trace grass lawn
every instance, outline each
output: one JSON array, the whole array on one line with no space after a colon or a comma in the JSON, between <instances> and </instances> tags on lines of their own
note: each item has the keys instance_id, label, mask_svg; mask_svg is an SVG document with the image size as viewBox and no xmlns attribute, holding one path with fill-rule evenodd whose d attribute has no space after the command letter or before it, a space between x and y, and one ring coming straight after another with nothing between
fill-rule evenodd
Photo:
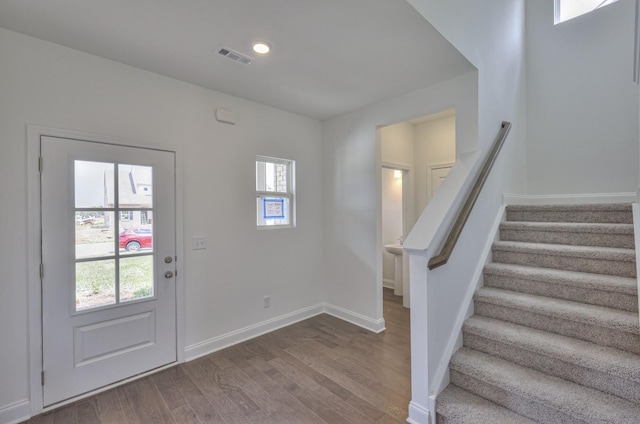
<instances>
[{"instance_id":1,"label":"grass lawn","mask_svg":"<svg viewBox=\"0 0 640 424\"><path fill-rule=\"evenodd\" d=\"M80 262L76 264L76 309L80 310L103 305L115 303L116 282L115 260L107 260ZM153 295L153 255L126 257L120 257L120 300L124 301L136 299Z\"/></svg>"}]
</instances>

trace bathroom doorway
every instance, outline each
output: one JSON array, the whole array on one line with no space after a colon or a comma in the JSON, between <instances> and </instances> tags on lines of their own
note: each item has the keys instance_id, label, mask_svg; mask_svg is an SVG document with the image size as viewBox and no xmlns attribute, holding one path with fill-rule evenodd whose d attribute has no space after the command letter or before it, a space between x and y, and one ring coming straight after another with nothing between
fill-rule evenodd
<instances>
[{"instance_id":1,"label":"bathroom doorway","mask_svg":"<svg viewBox=\"0 0 640 424\"><path fill-rule=\"evenodd\" d=\"M383 259L383 287L391 289L395 296L403 296L403 275L402 258L403 254L402 247L405 235L403 213L403 186L404 174L408 174L408 170L400 169L391 165L382 165L382 187L381 191L382 209L382 227Z\"/></svg>"},{"instance_id":2,"label":"bathroom doorway","mask_svg":"<svg viewBox=\"0 0 640 424\"><path fill-rule=\"evenodd\" d=\"M409 255L403 251L401 246L451 167L456 162L455 109L449 109L407 121L379 128L378 133L380 156L380 177L378 186L379 202L379 231L378 240L380 251L378 271L381 288L393 289L393 296L402 296L402 303L407 309L410 305L410 294Z\"/></svg>"}]
</instances>

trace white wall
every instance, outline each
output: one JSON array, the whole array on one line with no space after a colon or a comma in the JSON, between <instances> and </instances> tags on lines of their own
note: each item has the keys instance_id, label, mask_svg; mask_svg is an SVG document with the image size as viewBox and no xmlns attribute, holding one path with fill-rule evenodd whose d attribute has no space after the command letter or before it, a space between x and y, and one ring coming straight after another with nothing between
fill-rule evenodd
<instances>
[{"instance_id":1,"label":"white wall","mask_svg":"<svg viewBox=\"0 0 640 424\"><path fill-rule=\"evenodd\" d=\"M527 2L527 22L528 142L527 147L529 191L533 194L635 192L638 187L639 164L638 157L638 86L632 82L635 3L633 0L623 0L558 25L553 25L553 0Z\"/></svg>"},{"instance_id":2,"label":"white wall","mask_svg":"<svg viewBox=\"0 0 640 424\"><path fill-rule=\"evenodd\" d=\"M428 165L451 163L455 162L456 158L455 115L432 120L415 125L415 174L416 178L415 191L415 204L416 216L420 215L428 203L427 189L428 173Z\"/></svg>"},{"instance_id":3,"label":"white wall","mask_svg":"<svg viewBox=\"0 0 640 424\"><path fill-rule=\"evenodd\" d=\"M526 192L525 121L525 31L524 0L497 0L489 2L479 2L472 0L408 0L414 7L478 69L478 136L467 144L461 141L459 121L462 117L458 113L456 125L458 162L441 188L422 214L405 244L405 249L411 249L412 399L409 410L410 423L426 423L435 412L429 397L435 395L447 381L446 369L470 301L470 297L482 266L482 253L490 238L491 226L501 206L501 192ZM463 193L470 188L472 177L476 171L464 169L477 163L470 155L468 164L461 158L467 158L469 152L480 150L479 158L483 158L496 137L503 120L514 124L510 135L479 197L448 263L444 266L427 272L427 260L437 252L452 218L452 214L463 201L463 196L450 197L452 193L462 187Z\"/></svg>"},{"instance_id":4,"label":"white wall","mask_svg":"<svg viewBox=\"0 0 640 424\"><path fill-rule=\"evenodd\" d=\"M377 226L380 201L377 190L380 179L381 147L376 145L376 128L423 116L455 107L457 112L456 133L459 144L469 146L477 139L477 75L475 71L464 75L400 97L376 104L359 111L327 121L324 125L325 231L326 282L329 302L372 319L382 319L381 281L377 276L382 253L377 242L380 238Z\"/></svg>"},{"instance_id":5,"label":"white wall","mask_svg":"<svg viewBox=\"0 0 640 424\"><path fill-rule=\"evenodd\" d=\"M7 418L12 412L10 406L24 406L29 397L28 377L27 220L26 205L27 201L26 124L32 124L127 138L149 144L177 146L183 166L184 238L183 279L186 290L186 346L192 346L260 322L315 305L324 300L322 233L323 218L322 127L320 122L205 89L0 29L0 200L1 267L0 307L0 417ZM255 155L266 155L297 160L297 228L278 231L257 231L255 227ZM218 106L236 111L238 122L235 126L215 122L214 111ZM208 250L190 250L193 235L208 235ZM263 310L263 295L271 294L272 308Z\"/></svg>"},{"instance_id":6,"label":"white wall","mask_svg":"<svg viewBox=\"0 0 640 424\"><path fill-rule=\"evenodd\" d=\"M403 182L402 178L396 179L394 175L394 169L387 168L383 168L381 177L382 215L382 245L388 244L399 243L398 238L403 237L403 200L402 196L403 190ZM389 287L396 288L393 284L395 277L395 256L385 250L383 253L383 279L390 283Z\"/></svg>"}]
</instances>

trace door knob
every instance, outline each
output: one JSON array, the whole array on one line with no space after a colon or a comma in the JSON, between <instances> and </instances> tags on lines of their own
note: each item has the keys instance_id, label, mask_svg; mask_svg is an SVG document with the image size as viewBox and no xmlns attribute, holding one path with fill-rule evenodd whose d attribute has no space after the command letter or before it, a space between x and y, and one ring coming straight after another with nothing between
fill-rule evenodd
<instances>
[{"instance_id":1,"label":"door knob","mask_svg":"<svg viewBox=\"0 0 640 424\"><path fill-rule=\"evenodd\" d=\"M168 264L172 262L173 258L171 256L167 256L164 258L164 262Z\"/></svg>"},{"instance_id":2,"label":"door knob","mask_svg":"<svg viewBox=\"0 0 640 424\"><path fill-rule=\"evenodd\" d=\"M173 273L172 271L166 271L164 275L166 279L172 278L174 274Z\"/></svg>"}]
</instances>

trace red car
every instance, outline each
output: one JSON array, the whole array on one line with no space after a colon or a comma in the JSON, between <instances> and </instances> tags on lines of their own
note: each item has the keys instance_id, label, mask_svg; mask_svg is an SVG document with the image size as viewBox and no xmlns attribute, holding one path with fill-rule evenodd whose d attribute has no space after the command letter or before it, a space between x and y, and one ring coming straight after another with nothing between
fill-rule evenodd
<instances>
[{"instance_id":1,"label":"red car","mask_svg":"<svg viewBox=\"0 0 640 424\"><path fill-rule=\"evenodd\" d=\"M152 226L143 226L139 227L132 227L121 232L119 236L119 247L128 251L137 251L143 248L152 248L153 235L152 234Z\"/></svg>"}]
</instances>

